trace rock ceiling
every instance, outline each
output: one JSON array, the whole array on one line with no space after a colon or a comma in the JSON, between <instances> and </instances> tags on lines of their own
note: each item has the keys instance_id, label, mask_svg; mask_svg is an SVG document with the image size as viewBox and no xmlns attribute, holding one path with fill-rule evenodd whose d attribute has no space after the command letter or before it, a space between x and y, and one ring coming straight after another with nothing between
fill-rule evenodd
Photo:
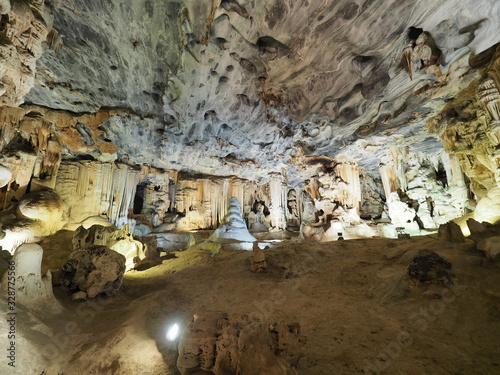
<instances>
[{"instance_id":1,"label":"rock ceiling","mask_svg":"<svg viewBox=\"0 0 500 375\"><path fill-rule=\"evenodd\" d=\"M89 123L78 121L80 134L99 130L100 141L113 143L119 150L111 158L168 169L219 175L238 175L254 179L267 178L269 173L285 171L292 183L306 175L301 167L311 154L356 161L370 171L377 172L381 156L392 146L410 146L411 150L430 153L444 149L441 140L427 130L426 122L438 114L445 105L481 75L469 61L500 42L500 3L496 0L419 0L338 0L212 0L160 0L126 1L53 0L39 1L14 0L10 2L11 12L3 15L2 38L17 42L1 49L8 66L3 72L2 104L13 106L22 104L28 110L42 115L49 109L64 112L63 118L95 115L100 121ZM97 159L110 159L99 148L87 152ZM4 27L9 17L18 17L17 27ZM9 1L0 1L3 13L9 7Z\"/></svg>"}]
</instances>

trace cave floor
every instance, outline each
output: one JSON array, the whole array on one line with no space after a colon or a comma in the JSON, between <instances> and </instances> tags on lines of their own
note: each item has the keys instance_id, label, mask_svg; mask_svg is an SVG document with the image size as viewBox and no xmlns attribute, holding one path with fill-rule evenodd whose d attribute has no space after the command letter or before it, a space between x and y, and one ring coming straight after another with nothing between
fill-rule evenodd
<instances>
[{"instance_id":1,"label":"cave floor","mask_svg":"<svg viewBox=\"0 0 500 375\"><path fill-rule=\"evenodd\" d=\"M300 324L302 334L307 337L305 353L297 369L298 374L315 375L379 373L384 374L500 374L500 281L499 264L491 262L474 249L472 241L460 244L439 242L433 235L406 239L363 239L322 243L288 241L266 251L268 267L266 273L252 273L249 268L250 252L224 252L214 256L199 250L176 252L177 258L163 260L162 264L143 271L131 271L126 274L122 289L116 296L72 304L69 291L61 287L55 287L55 295L65 308L63 313L56 315L29 313L33 326L23 332L39 332L26 338L33 348L47 355L47 347L62 346L44 363L33 363L30 367L34 374L121 374L175 374L175 346L165 339L166 329L174 322L184 323L194 314L205 311L214 311L258 315L271 321ZM434 251L452 263L453 285L418 285L408 279L407 267L421 248ZM68 332L69 322L73 329Z\"/></svg>"}]
</instances>

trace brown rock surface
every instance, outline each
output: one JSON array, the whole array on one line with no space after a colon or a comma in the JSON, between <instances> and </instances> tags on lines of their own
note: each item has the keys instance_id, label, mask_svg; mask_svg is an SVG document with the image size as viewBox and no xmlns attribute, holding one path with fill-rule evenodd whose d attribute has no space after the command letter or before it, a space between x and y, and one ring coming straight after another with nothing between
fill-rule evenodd
<instances>
[{"instance_id":1,"label":"brown rock surface","mask_svg":"<svg viewBox=\"0 0 500 375\"><path fill-rule=\"evenodd\" d=\"M243 375L290 375L297 374L295 368L303 354L303 347L305 343L305 337L300 334L300 324L271 323L264 321L255 321L248 317L214 312L204 312L195 315L184 330L179 345L179 357L177 361L177 366L182 374L190 374L198 370L207 371L216 375L222 375L230 373L237 373Z\"/></svg>"}]
</instances>

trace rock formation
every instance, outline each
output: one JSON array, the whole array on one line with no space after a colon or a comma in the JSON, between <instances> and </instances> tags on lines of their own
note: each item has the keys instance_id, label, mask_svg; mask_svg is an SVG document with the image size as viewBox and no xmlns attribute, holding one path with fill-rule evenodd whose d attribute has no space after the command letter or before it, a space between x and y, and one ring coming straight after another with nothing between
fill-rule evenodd
<instances>
[{"instance_id":1,"label":"rock formation","mask_svg":"<svg viewBox=\"0 0 500 375\"><path fill-rule=\"evenodd\" d=\"M195 315L190 321L184 331L179 343L179 356L177 362L177 367L181 374L188 374L194 371L204 371L216 375L221 375L231 373L238 373L242 375L268 375L272 374L287 375L297 374L295 369L302 355L302 349L305 344L305 337L300 334L300 327L298 323L290 324L253 321L247 316L234 315L212 312L204 312Z\"/></svg>"},{"instance_id":2,"label":"rock formation","mask_svg":"<svg viewBox=\"0 0 500 375\"><path fill-rule=\"evenodd\" d=\"M451 269L452 265L437 254L425 249L419 251L413 259L413 263L408 268L409 277L422 284L448 284L452 281L451 276L447 270Z\"/></svg>"},{"instance_id":3,"label":"rock formation","mask_svg":"<svg viewBox=\"0 0 500 375\"><path fill-rule=\"evenodd\" d=\"M439 228L438 234L438 238L442 241L457 242L465 242L465 238L459 225L454 222L450 222L446 224L442 224Z\"/></svg>"},{"instance_id":4,"label":"rock formation","mask_svg":"<svg viewBox=\"0 0 500 375\"><path fill-rule=\"evenodd\" d=\"M24 195L15 205L4 211L0 221L4 235L0 242L0 246L13 253L16 248L22 243L39 241L45 236L55 233L66 225L67 221L64 203L56 193L50 190L42 190Z\"/></svg>"},{"instance_id":5,"label":"rock formation","mask_svg":"<svg viewBox=\"0 0 500 375\"><path fill-rule=\"evenodd\" d=\"M77 294L78 299L93 298L100 294L111 296L117 292L121 286L125 267L126 258L121 254L104 246L98 245L92 245L85 248L77 250L72 252L68 260L62 267L62 285L67 287ZM77 292L85 292L83 294Z\"/></svg>"},{"instance_id":6,"label":"rock formation","mask_svg":"<svg viewBox=\"0 0 500 375\"><path fill-rule=\"evenodd\" d=\"M146 257L144 249L144 245L140 242L134 239L128 225L123 225L121 229L117 229L112 227L105 227L98 225L94 225L87 229L82 226L78 228L73 239L73 251L83 250L93 246L104 246L119 253L125 257L126 261L126 270L132 269L138 262Z\"/></svg>"},{"instance_id":7,"label":"rock formation","mask_svg":"<svg viewBox=\"0 0 500 375\"><path fill-rule=\"evenodd\" d=\"M491 264L498 259L496 223L500 220L500 1L496 0L356 0L227 0L211 1L189 0L100 1L78 0L0 0L0 246L11 255L26 252L36 264L42 253L23 247L49 236L72 237L58 230L75 231L73 254L65 266L65 284L75 291L75 301L117 292L124 273L146 258L143 268L163 261L160 253L193 249L182 254L206 259L208 254L225 248L251 250L259 239L273 240L287 238L306 242L375 237L403 237L399 243L411 242L417 236L435 234L449 246L474 247L486 255L472 251L478 263ZM218 374L251 371L250 339L268 345L263 360L272 362L269 372L292 373L295 359L275 359L276 337L293 326L245 332L246 318L239 317L216 326L224 339L219 348L233 343L238 348L211 364L202 363L206 358L189 359L190 345L183 346L182 371L210 371ZM427 262L442 268L429 271L445 281L446 264L427 253L423 265L417 261L409 274L426 283ZM252 270L261 272L265 267L263 253L255 247ZM210 352L199 349L206 357L214 353L213 317L210 321ZM254 373L267 373L259 363L256 359Z\"/></svg>"},{"instance_id":8,"label":"rock formation","mask_svg":"<svg viewBox=\"0 0 500 375\"><path fill-rule=\"evenodd\" d=\"M228 211L224 217L221 224L206 241L210 243L224 244L224 247L239 250L252 250L253 246L251 244L258 240L250 234L242 217L240 203L236 197L232 197L230 200Z\"/></svg>"},{"instance_id":9,"label":"rock formation","mask_svg":"<svg viewBox=\"0 0 500 375\"><path fill-rule=\"evenodd\" d=\"M252 272L259 273L263 272L267 269L267 265L265 259L265 255L263 251L259 248L258 242L254 242L252 252L252 254L250 258L250 269Z\"/></svg>"},{"instance_id":10,"label":"rock formation","mask_svg":"<svg viewBox=\"0 0 500 375\"><path fill-rule=\"evenodd\" d=\"M19 246L10 260L8 271L4 273L2 281L2 289L4 292L8 290L13 290L15 294L13 301L22 305L36 311L45 311L55 313L62 311L62 307L54 296L52 288L52 275L49 269L44 276L41 270L43 251L42 246L32 243L26 243ZM12 288L8 288L9 284Z\"/></svg>"}]
</instances>

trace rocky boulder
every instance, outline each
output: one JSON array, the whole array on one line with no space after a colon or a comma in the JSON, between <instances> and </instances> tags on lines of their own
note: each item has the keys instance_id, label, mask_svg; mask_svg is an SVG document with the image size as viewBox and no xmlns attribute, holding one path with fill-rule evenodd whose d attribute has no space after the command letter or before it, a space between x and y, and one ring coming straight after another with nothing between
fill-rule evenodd
<instances>
[{"instance_id":1,"label":"rocky boulder","mask_svg":"<svg viewBox=\"0 0 500 375\"><path fill-rule=\"evenodd\" d=\"M496 235L498 236L492 236L482 240L477 243L477 249L485 253L485 254L489 259L493 260L497 258L497 257L500 253L500 235Z\"/></svg>"},{"instance_id":2,"label":"rocky boulder","mask_svg":"<svg viewBox=\"0 0 500 375\"><path fill-rule=\"evenodd\" d=\"M122 284L123 277L125 270L125 257L117 252L106 247L107 246L93 245L84 249L78 250L71 253L69 259L62 267L62 285L67 287L76 292L80 291L85 292L88 298L93 298L100 294L104 294L108 296L114 295L118 291Z\"/></svg>"},{"instance_id":3,"label":"rocky boulder","mask_svg":"<svg viewBox=\"0 0 500 375\"><path fill-rule=\"evenodd\" d=\"M451 275L446 271L452 268L451 263L447 261L434 252L424 249L419 251L413 260L413 264L408 267L408 273L410 278L422 284L447 284L451 282Z\"/></svg>"},{"instance_id":4,"label":"rocky boulder","mask_svg":"<svg viewBox=\"0 0 500 375\"><path fill-rule=\"evenodd\" d=\"M459 225L454 222L448 222L448 223L440 225L438 232L438 237L440 241L447 242L465 242L465 238Z\"/></svg>"}]
</instances>

